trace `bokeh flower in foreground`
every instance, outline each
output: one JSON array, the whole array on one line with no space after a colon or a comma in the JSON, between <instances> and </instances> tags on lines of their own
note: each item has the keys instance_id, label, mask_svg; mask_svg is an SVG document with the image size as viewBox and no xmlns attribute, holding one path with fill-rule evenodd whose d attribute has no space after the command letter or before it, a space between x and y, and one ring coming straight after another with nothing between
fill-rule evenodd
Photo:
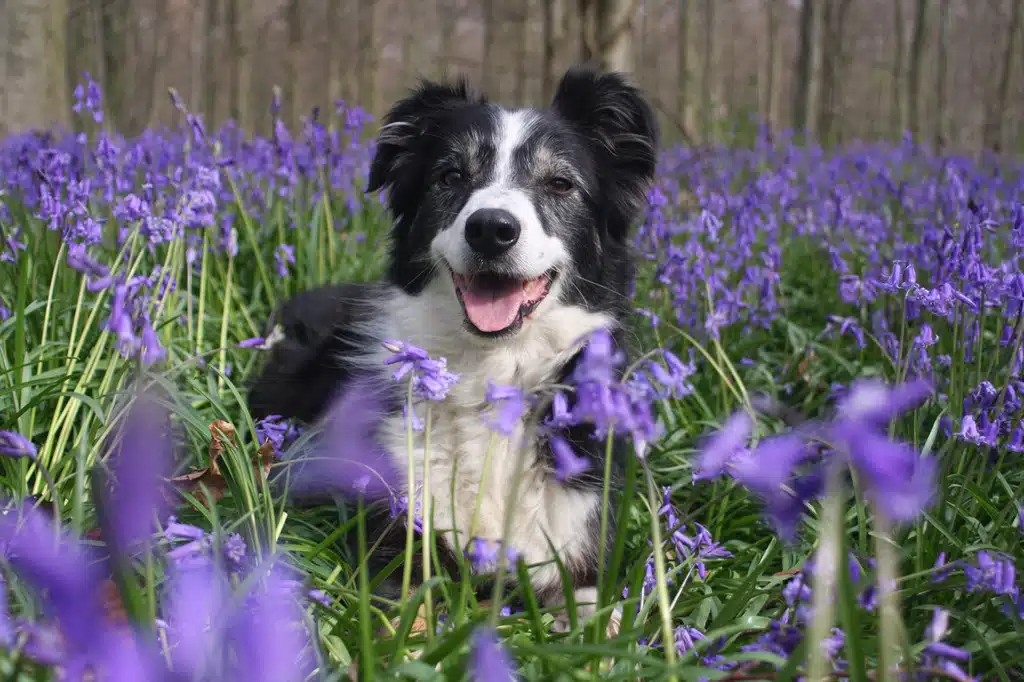
<instances>
[{"instance_id":1,"label":"bokeh flower in foreground","mask_svg":"<svg viewBox=\"0 0 1024 682\"><path fill-rule=\"evenodd\" d=\"M863 380L854 383L845 399L838 404L838 415L831 425L831 439L842 446L872 502L898 523L916 518L931 503L936 487L937 468L934 457L922 457L909 445L889 439L882 431L894 418L924 402L932 392L931 384L922 380L913 381L890 389L879 381Z\"/></svg>"},{"instance_id":2,"label":"bokeh flower in foreground","mask_svg":"<svg viewBox=\"0 0 1024 682\"><path fill-rule=\"evenodd\" d=\"M25 457L29 459L35 459L37 452L36 446L27 438L18 432L10 431L0 431L0 456L15 458Z\"/></svg>"},{"instance_id":3,"label":"bokeh flower in foreground","mask_svg":"<svg viewBox=\"0 0 1024 682\"><path fill-rule=\"evenodd\" d=\"M351 382L332 404L323 419L322 428L315 442L308 448L291 456L288 463L289 471L285 477L291 493L299 497L339 493L353 499L361 497L368 501L383 499L396 490L399 477L390 455L378 439L378 428L386 415L389 397L388 388L368 380Z\"/></svg>"},{"instance_id":4,"label":"bokeh flower in foreground","mask_svg":"<svg viewBox=\"0 0 1024 682\"><path fill-rule=\"evenodd\" d=\"M153 533L156 524L169 509L170 499L165 482L172 472L174 461L174 435L169 413L156 396L141 394L133 399L125 412L120 417L113 431L106 465L109 469L110 479L99 493L100 501L100 514L105 539L116 546L115 551L129 553L141 542Z\"/></svg>"},{"instance_id":5,"label":"bokeh flower in foreground","mask_svg":"<svg viewBox=\"0 0 1024 682\"><path fill-rule=\"evenodd\" d=\"M42 663L62 665L71 680L81 679L90 666L103 666L112 652L113 625L108 618L101 599L102 565L97 556L78 540L57 528L41 510L31 506L6 506L0 517L0 544L5 558L19 578L29 584L41 600L45 620L41 622L15 622L14 630L27 634L26 655Z\"/></svg>"},{"instance_id":6,"label":"bokeh flower in foreground","mask_svg":"<svg viewBox=\"0 0 1024 682\"><path fill-rule=\"evenodd\" d=\"M858 474L858 480L868 497L893 520L899 522L913 519L930 504L935 490L937 471L934 458L921 456L907 444L891 440L882 430L892 419L924 401L932 391L925 381L915 381L892 388L873 380L856 381L838 405L837 414L829 423L804 423L798 429L764 438L752 449L742 448L753 425L744 412L737 412L727 421L725 427L706 441L694 465L695 479L712 478L727 472L738 482L752 491L764 502L768 514L779 533L792 540L804 506L822 493L823 468L837 464L850 465Z\"/></svg>"},{"instance_id":7,"label":"bokeh flower in foreground","mask_svg":"<svg viewBox=\"0 0 1024 682\"><path fill-rule=\"evenodd\" d=\"M506 546L504 542L485 538L475 537L470 540L466 555L474 572L479 573L487 573L496 571L500 561L504 560L510 569L519 561L519 552L512 547Z\"/></svg>"},{"instance_id":8,"label":"bokeh flower in foreground","mask_svg":"<svg viewBox=\"0 0 1024 682\"><path fill-rule=\"evenodd\" d=\"M470 665L470 677L475 682L513 682L519 678L513 661L502 643L498 640L496 631L489 628L481 628L473 635Z\"/></svg>"},{"instance_id":9,"label":"bokeh flower in foreground","mask_svg":"<svg viewBox=\"0 0 1024 682\"><path fill-rule=\"evenodd\" d=\"M167 632L172 646L174 670L189 676L211 681L215 679L261 682L298 682L307 678L314 663L312 645L298 598L299 594L284 574L277 559L269 559L253 568L240 594L234 590L226 575L210 562L179 568L172 575L167 591Z\"/></svg>"}]
</instances>

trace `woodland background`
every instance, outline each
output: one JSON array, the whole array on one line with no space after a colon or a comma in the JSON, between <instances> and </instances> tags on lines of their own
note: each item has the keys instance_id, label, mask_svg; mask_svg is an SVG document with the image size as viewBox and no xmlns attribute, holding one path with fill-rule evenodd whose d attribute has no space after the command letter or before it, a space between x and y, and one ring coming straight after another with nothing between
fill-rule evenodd
<instances>
[{"instance_id":1,"label":"woodland background","mask_svg":"<svg viewBox=\"0 0 1024 682\"><path fill-rule=\"evenodd\" d=\"M759 113L775 130L792 129L828 143L900 138L905 130L927 144L967 152L1024 151L1024 0L413 0L0 0L0 134L58 125L75 126L72 91L86 70L104 87L107 126L131 136L154 124L177 122L166 90L176 87L191 110L202 114L209 126L234 118L244 129L267 134L273 122L270 104L274 87L281 87L284 119L294 126L317 105L327 114L336 100L359 104L378 116L418 78L464 73L495 98L518 104L544 104L561 72L570 63L590 60L632 73L656 103L668 139L693 144L737 142L754 130L753 115Z\"/></svg>"}]
</instances>

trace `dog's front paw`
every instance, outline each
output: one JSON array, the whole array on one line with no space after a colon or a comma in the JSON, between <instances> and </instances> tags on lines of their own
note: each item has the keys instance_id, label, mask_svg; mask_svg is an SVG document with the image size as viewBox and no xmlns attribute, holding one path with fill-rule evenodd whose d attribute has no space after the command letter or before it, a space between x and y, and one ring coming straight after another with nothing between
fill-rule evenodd
<instances>
[{"instance_id":1,"label":"dog's front paw","mask_svg":"<svg viewBox=\"0 0 1024 682\"><path fill-rule=\"evenodd\" d=\"M582 625L596 614L597 608L597 589L592 587L575 589L574 596L577 625ZM557 603L550 604L559 607L554 616L553 631L562 634L572 630L572 620L563 600L559 599Z\"/></svg>"}]
</instances>

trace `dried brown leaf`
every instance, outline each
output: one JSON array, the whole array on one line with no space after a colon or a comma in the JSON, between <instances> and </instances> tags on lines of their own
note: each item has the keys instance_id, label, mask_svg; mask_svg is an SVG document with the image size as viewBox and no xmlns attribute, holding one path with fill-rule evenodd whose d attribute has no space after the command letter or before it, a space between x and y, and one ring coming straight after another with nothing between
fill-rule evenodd
<instances>
[{"instance_id":1,"label":"dried brown leaf","mask_svg":"<svg viewBox=\"0 0 1024 682\"><path fill-rule=\"evenodd\" d=\"M106 579L101 584L100 590L101 594L101 601L105 612L111 623L118 625L127 625L128 621L128 615L116 585L112 580Z\"/></svg>"},{"instance_id":2,"label":"dried brown leaf","mask_svg":"<svg viewBox=\"0 0 1024 682\"><path fill-rule=\"evenodd\" d=\"M201 469L193 468L190 472L168 479L177 489L195 494L206 486L205 494L199 496L201 502L208 508L223 498L227 490L227 481L222 472L219 463L220 458L227 449L229 443L233 446L236 442L236 430L233 424L224 420L216 420L209 424L211 439L208 449L209 465ZM268 476L274 460L273 444L268 440L257 449L253 462L255 475L264 479Z\"/></svg>"},{"instance_id":3,"label":"dried brown leaf","mask_svg":"<svg viewBox=\"0 0 1024 682\"><path fill-rule=\"evenodd\" d=\"M224 420L216 420L208 426L211 436L211 441L208 450L209 462L209 468L216 473L220 474L218 458L227 450L226 440L234 446L236 431L234 425Z\"/></svg>"},{"instance_id":4,"label":"dried brown leaf","mask_svg":"<svg viewBox=\"0 0 1024 682\"><path fill-rule=\"evenodd\" d=\"M257 475L262 477L264 480L268 477L275 458L274 445L268 438L258 449L256 453L256 461L255 463Z\"/></svg>"}]
</instances>

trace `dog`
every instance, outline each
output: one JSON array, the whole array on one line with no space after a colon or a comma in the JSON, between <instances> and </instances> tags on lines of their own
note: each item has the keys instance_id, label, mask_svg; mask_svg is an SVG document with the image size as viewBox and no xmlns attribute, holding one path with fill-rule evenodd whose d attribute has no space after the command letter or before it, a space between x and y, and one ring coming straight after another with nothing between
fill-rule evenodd
<instances>
[{"instance_id":1,"label":"dog","mask_svg":"<svg viewBox=\"0 0 1024 682\"><path fill-rule=\"evenodd\" d=\"M606 445L582 432L571 436L577 454L591 461L588 475L557 481L551 445L538 434L526 438L525 465L516 499L507 499L527 422L544 414L526 414L513 437L496 437L484 419L488 381L533 392L569 379L587 334L608 329L616 345L627 352L626 324L635 265L631 247L632 227L644 215L655 172L659 133L655 114L643 94L622 75L577 66L565 72L549 108L506 108L471 90L465 79L450 84L424 81L390 109L380 129L366 191L384 191L392 220L386 278L376 283L335 285L304 292L281 306L272 320L284 333L249 389L249 408L256 419L274 414L316 423L340 389L360 377L391 381L386 339L412 343L445 360L459 378L444 402L432 404L429 453L422 433L416 433L413 450L417 481L428 465L440 564L456 575L480 494L474 535L501 540L509 506L515 514L507 542L527 562L531 585L543 604L559 608L568 587L582 617L593 614L597 596L600 519ZM370 566L380 568L405 551L405 519L381 513L369 520L370 542L379 544ZM407 428L400 404L393 404L377 433L401 472L407 471ZM612 452L613 488L629 446L616 440ZM401 599L395 580L384 579L377 593ZM572 585L563 585L555 554L564 566ZM487 451L492 462L481 489ZM614 511L610 512L608 532L614 534Z\"/></svg>"}]
</instances>

